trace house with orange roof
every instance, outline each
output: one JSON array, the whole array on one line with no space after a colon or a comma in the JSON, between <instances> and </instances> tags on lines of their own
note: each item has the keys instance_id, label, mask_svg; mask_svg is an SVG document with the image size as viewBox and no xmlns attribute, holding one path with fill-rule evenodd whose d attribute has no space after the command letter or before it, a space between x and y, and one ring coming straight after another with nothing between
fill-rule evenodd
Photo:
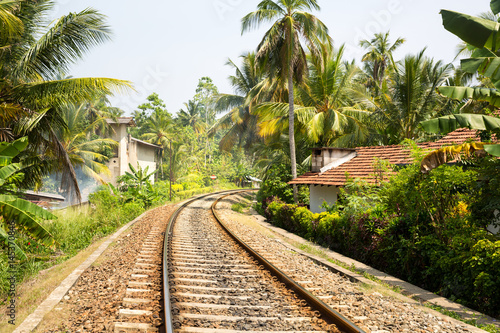
<instances>
[{"instance_id":1,"label":"house with orange roof","mask_svg":"<svg viewBox=\"0 0 500 333\"><path fill-rule=\"evenodd\" d=\"M374 184L386 179L396 172L393 168L382 170L375 165L377 160L387 161L391 166L401 166L411 164L413 160L409 148L402 145L393 145L389 146L382 146L360 147L351 149L339 148L314 148L312 152L312 162L311 171L304 174L292 180L288 184L308 185L310 189L310 210L315 213L323 212L322 203L327 202L330 206L337 201L340 187L345 186L348 178L360 179L369 183ZM471 130L462 128L454 131L437 141L418 144L418 146L427 151L436 150L446 146L462 144L469 140L476 141L481 141L476 130Z\"/></svg>"}]
</instances>

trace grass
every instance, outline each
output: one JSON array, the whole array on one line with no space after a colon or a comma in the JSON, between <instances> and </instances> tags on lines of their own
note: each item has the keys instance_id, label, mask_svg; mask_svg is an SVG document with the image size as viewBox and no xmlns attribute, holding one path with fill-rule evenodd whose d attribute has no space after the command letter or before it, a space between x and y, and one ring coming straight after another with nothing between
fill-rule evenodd
<instances>
[{"instance_id":1,"label":"grass","mask_svg":"<svg viewBox=\"0 0 500 333\"><path fill-rule=\"evenodd\" d=\"M93 244L73 257L58 265L52 266L51 268L38 272L36 277L24 280L25 282L17 286L16 291L18 295L16 299L16 327L7 323L6 304L0 306L0 332L12 332L18 326L19 326L26 317L35 310L38 305L42 303L51 292L77 267L91 254L99 247L104 239Z\"/></svg>"},{"instance_id":2,"label":"grass","mask_svg":"<svg viewBox=\"0 0 500 333\"><path fill-rule=\"evenodd\" d=\"M17 286L34 277L41 271L65 261L73 257L93 243L114 232L119 227L131 220L143 212L144 208L135 203L118 204L117 199L108 194L102 196L96 202L95 207L85 206L74 207L54 212L59 219L55 220L42 222L43 226L52 234L58 243L55 248L49 248L22 234L17 234L16 243L27 253L28 259L17 263L15 267ZM0 254L0 306L6 305L10 274L5 251Z\"/></svg>"},{"instance_id":3,"label":"grass","mask_svg":"<svg viewBox=\"0 0 500 333\"><path fill-rule=\"evenodd\" d=\"M231 208L234 212L235 211L239 213L243 213L243 212L246 207L245 205L240 202L237 203L233 204L232 204Z\"/></svg>"},{"instance_id":4,"label":"grass","mask_svg":"<svg viewBox=\"0 0 500 333\"><path fill-rule=\"evenodd\" d=\"M254 199L254 195L250 194L242 194L244 195L240 195L241 201L239 201L231 205L231 209L239 213L244 213L248 211L252 206L252 202Z\"/></svg>"},{"instance_id":5,"label":"grass","mask_svg":"<svg viewBox=\"0 0 500 333\"><path fill-rule=\"evenodd\" d=\"M484 325L477 321L481 318L469 319L465 319L458 313L457 312L448 310L440 306L434 304L428 303L424 303L425 306L441 313L457 320L461 321L465 323L479 328L491 333L500 333L500 328L499 328L492 324Z\"/></svg>"}]
</instances>

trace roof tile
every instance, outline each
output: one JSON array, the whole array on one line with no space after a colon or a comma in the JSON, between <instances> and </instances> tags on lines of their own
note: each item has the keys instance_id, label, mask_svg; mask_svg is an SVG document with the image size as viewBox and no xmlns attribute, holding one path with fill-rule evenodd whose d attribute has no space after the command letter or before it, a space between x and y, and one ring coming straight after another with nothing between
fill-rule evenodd
<instances>
[{"instance_id":1,"label":"roof tile","mask_svg":"<svg viewBox=\"0 0 500 333\"><path fill-rule=\"evenodd\" d=\"M409 149L401 145L392 145L390 146L382 146L360 147L355 149L357 156L351 160L335 168L333 168L323 173L318 173L308 172L289 182L291 184L325 185L330 186L343 186L346 182L346 173L352 178L356 178L363 179L369 183L375 183L376 181L374 166L374 159L377 158L388 161L392 165L410 164L413 160ZM426 150L435 150L445 146L461 144L471 139L474 141L481 141L477 135L477 131L468 129L458 129L437 141L418 144L418 146ZM396 172L392 170L385 172L385 179Z\"/></svg>"}]
</instances>

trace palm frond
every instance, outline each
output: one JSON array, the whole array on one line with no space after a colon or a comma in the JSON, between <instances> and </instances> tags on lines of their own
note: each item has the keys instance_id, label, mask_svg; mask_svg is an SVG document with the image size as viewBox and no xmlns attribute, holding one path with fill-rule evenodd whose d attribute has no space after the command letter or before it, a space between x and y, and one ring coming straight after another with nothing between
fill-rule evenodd
<instances>
[{"instance_id":1,"label":"palm frond","mask_svg":"<svg viewBox=\"0 0 500 333\"><path fill-rule=\"evenodd\" d=\"M104 15L91 8L88 8L78 13L71 13L58 19L50 29L28 48L25 53L18 63L14 74L29 78L36 80L40 78L50 79L58 75L61 71L66 72L69 65L74 63L82 57L89 49L110 39L110 29L106 24Z\"/></svg>"}]
</instances>

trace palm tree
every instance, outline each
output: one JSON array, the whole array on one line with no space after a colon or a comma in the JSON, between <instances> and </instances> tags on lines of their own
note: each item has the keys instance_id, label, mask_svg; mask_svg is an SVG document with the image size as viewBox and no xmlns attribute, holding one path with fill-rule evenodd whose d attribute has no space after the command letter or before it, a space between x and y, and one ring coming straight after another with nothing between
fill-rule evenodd
<instances>
[{"instance_id":1,"label":"palm tree","mask_svg":"<svg viewBox=\"0 0 500 333\"><path fill-rule=\"evenodd\" d=\"M55 129L55 134L69 158L71 164L75 169L78 168L87 176L102 184L106 183L101 176L101 174L110 174L109 170L105 164L108 158L105 154L106 150L111 151L119 144L113 140L99 137L95 134L97 129L103 128L106 124L106 119L101 117L89 122L87 103L84 103L78 106L70 105L61 111L66 126ZM62 170L62 188L69 192L70 202L74 202L76 198L74 190L71 184L71 176L68 169Z\"/></svg>"},{"instance_id":2,"label":"palm tree","mask_svg":"<svg viewBox=\"0 0 500 333\"><path fill-rule=\"evenodd\" d=\"M199 134L204 132L205 128L205 124L203 124L201 116L202 114L203 105L191 100L187 102L189 103L184 103L185 109L180 109L178 114L177 119L180 125L185 127L188 126L192 127L195 133Z\"/></svg>"},{"instance_id":3,"label":"palm tree","mask_svg":"<svg viewBox=\"0 0 500 333\"><path fill-rule=\"evenodd\" d=\"M446 98L441 97L436 90L440 86L444 85L451 76L453 68L451 64L445 65L440 61L436 62L432 59L425 57L424 50L416 55L408 55L397 66L395 70L390 76L391 84L387 87L388 91L381 95L373 101L375 109L374 118L377 123L385 125L381 132L386 138L385 144L396 144L407 138L412 139L418 139L421 135L419 127L420 122L437 116L449 114L453 111L455 103Z\"/></svg>"},{"instance_id":4,"label":"palm tree","mask_svg":"<svg viewBox=\"0 0 500 333\"><path fill-rule=\"evenodd\" d=\"M70 159L64 147L57 137L55 129L65 126L61 111L68 103L77 105L101 96L105 96L130 86L129 82L105 78L71 78L57 79L57 76L68 71L70 65L77 61L91 48L102 43L110 38L110 32L103 15L90 8L78 13L71 13L55 21L48 27L43 26L49 16L54 4L49 0L34 0L16 1L1 1L0 10L0 26L15 27L10 33L2 33L0 38L0 94L2 139L10 139L27 135L30 143L23 158L31 165L23 186L31 186L40 182L43 175L55 171L67 170L78 199L80 196L76 176ZM59 164L55 165L45 159L45 156L56 156Z\"/></svg>"},{"instance_id":5,"label":"palm tree","mask_svg":"<svg viewBox=\"0 0 500 333\"><path fill-rule=\"evenodd\" d=\"M261 66L257 64L255 53L242 54L243 63L240 69L230 58L226 64L232 67L235 71L235 75L228 77L236 94L220 94L216 97L215 108L218 112L228 111L209 131L209 135L213 136L218 131L228 129L219 144L220 149L230 151L237 141L239 147L244 146L248 150L253 143L261 141L258 132L258 117L251 112L256 103L255 99L251 97L251 93L258 85L263 80L264 74Z\"/></svg>"},{"instance_id":6,"label":"palm tree","mask_svg":"<svg viewBox=\"0 0 500 333\"><path fill-rule=\"evenodd\" d=\"M305 41L312 53L317 53L321 42L331 43L331 39L328 35L328 29L321 21L307 11L320 10L316 0L263 0L257 5L257 10L246 15L242 20L242 33L256 27L265 22L274 22L271 27L265 34L257 49L257 58L267 63L271 75L277 74L282 77L283 81L287 80L288 84L289 120L289 139L292 177L297 178L297 173L294 128L294 96L293 81L301 82L307 71L307 65L306 56L300 40ZM297 189L294 185L294 198L297 199Z\"/></svg>"},{"instance_id":7,"label":"palm tree","mask_svg":"<svg viewBox=\"0 0 500 333\"><path fill-rule=\"evenodd\" d=\"M309 64L310 74L303 84L297 87L297 102L295 107L296 117L296 131L308 141L309 145L322 146L354 146L361 143L365 143L373 134L370 128L367 124L371 112L359 100L363 101L366 94L366 88L358 82L363 73L353 62L349 63L342 60L344 49L342 45L337 51L325 44L320 57L313 54L309 58ZM260 135L265 137L278 135L286 125L288 116L286 103L262 103L256 109L260 122Z\"/></svg>"},{"instance_id":8,"label":"palm tree","mask_svg":"<svg viewBox=\"0 0 500 333\"><path fill-rule=\"evenodd\" d=\"M371 74L373 82L368 85L374 85L380 88L385 77L387 69L391 69L395 68L395 63L392 55L395 50L405 42L405 39L399 37L391 46L389 40L389 32L383 33L376 33L374 37L370 40L364 40L360 41L360 45L369 51L363 56L362 61L365 62L365 70Z\"/></svg>"},{"instance_id":9,"label":"palm tree","mask_svg":"<svg viewBox=\"0 0 500 333\"><path fill-rule=\"evenodd\" d=\"M168 140L172 138L171 130L172 124L172 120L168 113L163 112L160 110L154 110L151 116L147 118L145 123L146 131L142 136L146 141L159 145L165 148L168 144Z\"/></svg>"},{"instance_id":10,"label":"palm tree","mask_svg":"<svg viewBox=\"0 0 500 333\"><path fill-rule=\"evenodd\" d=\"M162 147L162 149L158 151L158 160L159 164L157 169L162 169L162 177L163 173L162 165L165 158L165 152L170 142L174 136L172 133L172 120L169 113L162 109L158 108L153 111L150 117L146 118L145 123L145 133L141 135L143 139L154 144L158 145Z\"/></svg>"}]
</instances>

